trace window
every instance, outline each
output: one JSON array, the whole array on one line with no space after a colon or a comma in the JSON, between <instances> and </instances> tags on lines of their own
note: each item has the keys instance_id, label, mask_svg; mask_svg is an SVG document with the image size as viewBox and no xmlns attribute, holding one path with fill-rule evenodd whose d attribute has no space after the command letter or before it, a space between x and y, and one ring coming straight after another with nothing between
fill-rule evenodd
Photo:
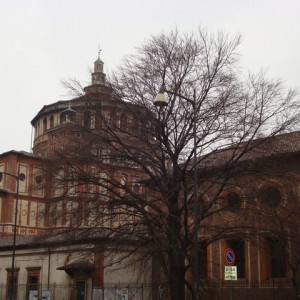
<instances>
[{"instance_id":1,"label":"window","mask_svg":"<svg viewBox=\"0 0 300 300\"><path fill-rule=\"evenodd\" d=\"M273 186L268 186L264 188L262 188L259 192L259 198L262 204L265 205L270 208L277 208L280 204L282 196L280 191L277 187Z\"/></svg>"},{"instance_id":2,"label":"window","mask_svg":"<svg viewBox=\"0 0 300 300\"><path fill-rule=\"evenodd\" d=\"M109 180L107 173L103 172L100 173L99 184L99 192L100 196L106 196L108 194Z\"/></svg>"},{"instance_id":3,"label":"window","mask_svg":"<svg viewBox=\"0 0 300 300\"><path fill-rule=\"evenodd\" d=\"M28 267L27 270L27 280L26 291L27 299L31 299L29 297L29 295L38 295L39 287L39 281L40 267L31 267L33 268Z\"/></svg>"},{"instance_id":4,"label":"window","mask_svg":"<svg viewBox=\"0 0 300 300\"><path fill-rule=\"evenodd\" d=\"M75 196L77 195L78 185L76 170L75 172L71 167L69 171L68 188L68 195L71 196Z\"/></svg>"},{"instance_id":5,"label":"window","mask_svg":"<svg viewBox=\"0 0 300 300\"><path fill-rule=\"evenodd\" d=\"M96 111L95 118L95 128L97 129L101 129L102 127L102 115L101 111Z\"/></svg>"},{"instance_id":6,"label":"window","mask_svg":"<svg viewBox=\"0 0 300 300\"><path fill-rule=\"evenodd\" d=\"M234 252L236 257L235 262L235 266L237 266L237 274L238 278L245 278L245 244L243 239L231 239L226 241L227 243L227 247L232 249Z\"/></svg>"},{"instance_id":7,"label":"window","mask_svg":"<svg viewBox=\"0 0 300 300\"><path fill-rule=\"evenodd\" d=\"M123 113L120 118L120 126L121 130L126 131L127 129L127 115Z\"/></svg>"},{"instance_id":8,"label":"window","mask_svg":"<svg viewBox=\"0 0 300 300\"><path fill-rule=\"evenodd\" d=\"M131 122L131 124L130 128L133 133L137 136L141 135L142 131L142 125L140 121L135 118L133 118Z\"/></svg>"},{"instance_id":9,"label":"window","mask_svg":"<svg viewBox=\"0 0 300 300\"><path fill-rule=\"evenodd\" d=\"M54 126L54 118L52 114L50 117L50 128L53 128Z\"/></svg>"},{"instance_id":10,"label":"window","mask_svg":"<svg viewBox=\"0 0 300 300\"><path fill-rule=\"evenodd\" d=\"M33 188L35 196L36 195L43 195L43 170L39 168L34 168L34 184Z\"/></svg>"},{"instance_id":11,"label":"window","mask_svg":"<svg viewBox=\"0 0 300 300\"><path fill-rule=\"evenodd\" d=\"M199 277L202 279L208 278L207 277L208 273L207 264L207 247L206 243L202 242L199 243L198 256L199 273Z\"/></svg>"},{"instance_id":12,"label":"window","mask_svg":"<svg viewBox=\"0 0 300 300\"><path fill-rule=\"evenodd\" d=\"M127 175L125 174L121 174L120 179L120 196L124 196L125 194L127 179Z\"/></svg>"},{"instance_id":13,"label":"window","mask_svg":"<svg viewBox=\"0 0 300 300\"><path fill-rule=\"evenodd\" d=\"M52 227L58 227L62 225L62 209L63 205L62 201L57 201L59 202L54 202L50 204L49 213L49 226Z\"/></svg>"},{"instance_id":14,"label":"window","mask_svg":"<svg viewBox=\"0 0 300 300\"><path fill-rule=\"evenodd\" d=\"M240 193L234 190L235 191L224 192L226 193L222 194L220 203L222 208L224 208L225 211L236 213L240 210L241 206L241 198Z\"/></svg>"},{"instance_id":15,"label":"window","mask_svg":"<svg viewBox=\"0 0 300 300\"><path fill-rule=\"evenodd\" d=\"M89 111L85 111L84 114L84 127L89 128L91 128L91 117L92 119L91 112Z\"/></svg>"},{"instance_id":16,"label":"window","mask_svg":"<svg viewBox=\"0 0 300 300\"><path fill-rule=\"evenodd\" d=\"M132 189L134 193L140 193L141 191L141 184L138 178L134 177L132 179Z\"/></svg>"},{"instance_id":17,"label":"window","mask_svg":"<svg viewBox=\"0 0 300 300\"><path fill-rule=\"evenodd\" d=\"M7 269L7 299L12 299L10 298L17 299L18 283L18 276L19 268L15 268L14 271L14 275L12 278L12 269ZM13 279L14 277L14 281Z\"/></svg>"},{"instance_id":18,"label":"window","mask_svg":"<svg viewBox=\"0 0 300 300\"><path fill-rule=\"evenodd\" d=\"M38 203L37 206L37 226L40 227L44 227L45 225L45 204L43 203Z\"/></svg>"},{"instance_id":19,"label":"window","mask_svg":"<svg viewBox=\"0 0 300 300\"><path fill-rule=\"evenodd\" d=\"M52 188L53 186L53 196L61 196L63 194L64 180L64 172L63 170L59 170L53 177Z\"/></svg>"},{"instance_id":20,"label":"window","mask_svg":"<svg viewBox=\"0 0 300 300\"><path fill-rule=\"evenodd\" d=\"M47 128L47 120L46 116L43 120L43 132L46 132Z\"/></svg>"},{"instance_id":21,"label":"window","mask_svg":"<svg viewBox=\"0 0 300 300\"><path fill-rule=\"evenodd\" d=\"M76 118L76 115L75 111L74 111L70 108L69 108L65 110L60 114L60 124L64 124L65 123L70 122L74 123Z\"/></svg>"},{"instance_id":22,"label":"window","mask_svg":"<svg viewBox=\"0 0 300 300\"><path fill-rule=\"evenodd\" d=\"M110 149L108 148L101 148L103 149L99 149L99 151L98 155L100 158L100 160L104 163L110 163L110 156L111 158Z\"/></svg>"},{"instance_id":23,"label":"window","mask_svg":"<svg viewBox=\"0 0 300 300\"><path fill-rule=\"evenodd\" d=\"M79 205L78 202L74 201L68 201L66 205L65 224L66 225L72 227L77 227L81 225L82 219L82 210L79 209Z\"/></svg>"},{"instance_id":24,"label":"window","mask_svg":"<svg viewBox=\"0 0 300 300\"><path fill-rule=\"evenodd\" d=\"M277 240L270 238L266 238L266 256L268 265L267 268L269 272L269 277L274 278L281 278L286 276L286 257L287 253L285 245L286 242L281 242Z\"/></svg>"},{"instance_id":25,"label":"window","mask_svg":"<svg viewBox=\"0 0 300 300\"><path fill-rule=\"evenodd\" d=\"M85 208L84 214L85 212L84 219L85 217L84 224L89 227L100 226L104 225L103 224L103 216L106 215L103 211L103 207L100 202L101 201L97 201L93 200L85 204L86 210Z\"/></svg>"},{"instance_id":26,"label":"window","mask_svg":"<svg viewBox=\"0 0 300 300\"><path fill-rule=\"evenodd\" d=\"M62 124L66 122L66 116L63 112L60 116L60 124Z\"/></svg>"},{"instance_id":27,"label":"window","mask_svg":"<svg viewBox=\"0 0 300 300\"><path fill-rule=\"evenodd\" d=\"M116 113L113 111L111 111L109 117L109 121L110 125L115 126L116 126L117 122L116 117Z\"/></svg>"}]
</instances>

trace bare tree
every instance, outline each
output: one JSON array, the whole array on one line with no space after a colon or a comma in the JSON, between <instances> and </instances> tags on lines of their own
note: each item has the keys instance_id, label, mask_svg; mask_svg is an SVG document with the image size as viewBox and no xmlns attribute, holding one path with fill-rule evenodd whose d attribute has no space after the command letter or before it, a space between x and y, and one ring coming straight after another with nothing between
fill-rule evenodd
<instances>
[{"instance_id":1,"label":"bare tree","mask_svg":"<svg viewBox=\"0 0 300 300\"><path fill-rule=\"evenodd\" d=\"M200 295L196 295L191 278L194 261L193 249L195 240L193 215L197 213L200 219L199 242L208 243L223 236L226 230L245 230L239 226L217 226L208 221L225 208L220 205L221 194L234 180L237 167L259 143L264 143L265 139L254 142L259 137L271 137L294 128L300 115L295 90L286 90L280 81L268 80L263 73L243 78L238 59L237 49L241 37L231 37L223 33L211 36L203 29L191 34L182 34L176 31L152 37L139 48L137 53L124 59L122 66L113 75L110 82L115 94L110 104L92 104L88 107L95 110L95 122L102 126L76 125L80 131L83 146L59 153L62 161L52 165L58 170L65 169L62 178L70 193L77 186L73 200L80 202L82 217L87 229L117 240L113 247L124 247L124 240L130 241L130 256L142 247L145 256L153 258L161 270L171 299L186 299L186 286L194 299L199 299ZM153 107L153 100L162 83L173 93L169 95L169 105L163 108ZM196 168L198 175L200 211L193 211L193 195L194 187L191 179ZM194 151L198 152L197 167L193 163ZM109 115L107 108L114 107L116 116ZM193 140L193 126L196 121L196 141ZM195 99L194 108L184 98ZM122 113L128 118L122 121Z\"/></svg>"},{"instance_id":2,"label":"bare tree","mask_svg":"<svg viewBox=\"0 0 300 300\"><path fill-rule=\"evenodd\" d=\"M84 89L79 80L75 78L71 78L71 79L64 80L63 79L61 83L63 87L67 90L70 96L75 97L79 97L83 95L84 95Z\"/></svg>"}]
</instances>

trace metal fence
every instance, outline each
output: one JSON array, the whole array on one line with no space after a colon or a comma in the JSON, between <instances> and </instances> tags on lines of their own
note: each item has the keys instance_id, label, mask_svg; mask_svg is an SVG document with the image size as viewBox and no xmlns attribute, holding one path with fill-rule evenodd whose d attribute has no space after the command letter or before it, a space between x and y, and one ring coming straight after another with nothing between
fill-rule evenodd
<instances>
[{"instance_id":1,"label":"metal fence","mask_svg":"<svg viewBox=\"0 0 300 300\"><path fill-rule=\"evenodd\" d=\"M16 285L17 296L13 300L168 300L167 286L155 286L157 287L143 285L137 286L121 286L117 285L113 286L98 287L94 287L90 289L86 289L82 297L79 296L76 285L59 285L55 284L46 289L40 285L36 291L29 291L27 285ZM296 295L295 291L289 284L278 286L271 283L257 286L240 285L236 284L232 285L228 284L224 285L207 285L201 287L201 300L295 300L299 300ZM0 285L0 300L5 300L9 299L6 285ZM188 295L186 300L189 300Z\"/></svg>"},{"instance_id":2,"label":"metal fence","mask_svg":"<svg viewBox=\"0 0 300 300\"><path fill-rule=\"evenodd\" d=\"M14 300L148 300L152 299L151 294L153 288L149 286L147 287L142 285L138 286L120 286L120 285L101 287L85 288L82 295L79 294L80 292L77 285L56 285L58 284L51 285L47 288L40 286L38 286L37 290L29 290L27 285L22 285L18 284L20 285L15 286L15 293ZM2 284L0 287L0 300L5 300L9 299L8 291L7 286Z\"/></svg>"},{"instance_id":3,"label":"metal fence","mask_svg":"<svg viewBox=\"0 0 300 300\"><path fill-rule=\"evenodd\" d=\"M233 282L227 282L226 284L210 285L202 286L201 291L202 296L201 299L206 300L294 300L298 300L295 289L292 287L290 282L281 281L281 282L276 281L272 281L264 284L241 284Z\"/></svg>"}]
</instances>

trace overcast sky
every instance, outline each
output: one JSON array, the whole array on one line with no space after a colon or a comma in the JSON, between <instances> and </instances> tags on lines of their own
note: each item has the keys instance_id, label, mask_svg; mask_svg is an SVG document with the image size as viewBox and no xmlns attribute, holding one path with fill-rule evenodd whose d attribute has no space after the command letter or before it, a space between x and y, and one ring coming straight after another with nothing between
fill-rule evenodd
<instances>
[{"instance_id":1,"label":"overcast sky","mask_svg":"<svg viewBox=\"0 0 300 300\"><path fill-rule=\"evenodd\" d=\"M268 71L270 77L283 79L288 87L296 88L300 87L300 0L107 0L0 0L0 34L1 40L0 53L1 111L0 124L1 128L0 143L0 153L12 150L31 151L31 126L30 122L43 106L66 98L66 93L61 84L61 80L75 77L88 86L90 82L89 70L97 57L98 47L102 47L101 58L105 64L106 73L114 69L120 62L124 55L133 53L137 47L151 36L177 28L184 31L194 31L200 26L214 32L221 30L234 35L240 33L244 39L238 51L242 54L241 64L254 72L264 69Z\"/></svg>"}]
</instances>

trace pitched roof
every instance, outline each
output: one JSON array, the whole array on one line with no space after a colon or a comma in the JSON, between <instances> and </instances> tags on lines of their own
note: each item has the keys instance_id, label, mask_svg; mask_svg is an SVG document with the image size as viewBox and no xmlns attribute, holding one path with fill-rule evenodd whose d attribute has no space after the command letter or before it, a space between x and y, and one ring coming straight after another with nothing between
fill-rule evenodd
<instances>
[{"instance_id":1,"label":"pitched roof","mask_svg":"<svg viewBox=\"0 0 300 300\"><path fill-rule=\"evenodd\" d=\"M300 153L300 131L293 132L277 135L271 136L254 140L251 140L236 144L226 148L216 150L209 153L198 158L200 169L205 168L221 167L222 166L229 163L236 162L234 163L252 160L251 161L260 159L265 158L277 156L285 156L293 154Z\"/></svg>"}]
</instances>

